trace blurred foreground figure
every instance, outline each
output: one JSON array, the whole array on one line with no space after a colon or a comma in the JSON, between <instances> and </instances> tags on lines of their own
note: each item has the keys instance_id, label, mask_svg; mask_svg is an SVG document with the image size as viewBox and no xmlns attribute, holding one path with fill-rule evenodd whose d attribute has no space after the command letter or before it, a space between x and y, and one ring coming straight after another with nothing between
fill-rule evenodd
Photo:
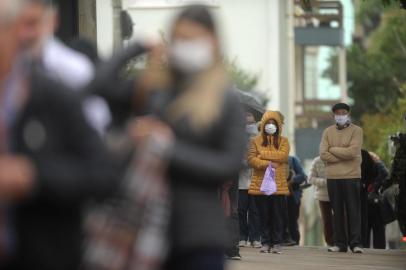
<instances>
[{"instance_id":1,"label":"blurred foreground figure","mask_svg":"<svg viewBox=\"0 0 406 270\"><path fill-rule=\"evenodd\" d=\"M173 196L173 208L171 228L171 243L173 248L166 269L224 269L224 248L227 243L227 234L223 223L224 215L218 197L218 191L225 181L237 178L245 149L244 116L237 98L233 93L222 62L220 42L214 20L206 7L200 6L191 6L182 11L173 24L169 49L169 82L165 87L171 91L158 93L162 97L157 99L152 109L171 130L176 138L170 163L169 174Z\"/></svg>"},{"instance_id":2,"label":"blurred foreground figure","mask_svg":"<svg viewBox=\"0 0 406 270\"><path fill-rule=\"evenodd\" d=\"M19 48L24 55L31 60L37 62L38 66L51 78L66 86L72 90L81 92L91 81L94 77L96 63L81 53L68 47L54 36L54 32L58 29L58 13L55 1L47 0L22 0L24 3L21 15L21 21L18 33L19 44ZM90 124L101 134L103 135L110 121L110 114L107 104L102 98L94 96L87 96L84 100L84 105L85 115Z\"/></svg>"},{"instance_id":3,"label":"blurred foreground figure","mask_svg":"<svg viewBox=\"0 0 406 270\"><path fill-rule=\"evenodd\" d=\"M143 139L161 134L172 134L173 142L166 160L168 166L164 176L169 182L169 189L172 199L171 216L168 240L171 246L169 256L165 257L165 246L162 247L160 259L166 257L164 269L189 270L210 269L215 270L224 268L224 251L227 246L228 239L225 227L225 220L218 193L224 182L237 177L245 146L243 114L237 97L233 94L221 58L220 46L214 21L207 8L202 6L190 6L181 12L173 24L167 56L168 65L161 65L162 55L157 47L152 51L148 68L138 83L140 88L151 90L145 96L144 112L152 116L136 119L131 128L137 151L144 146ZM126 114L128 119L134 111L134 84L129 83L128 88L111 84L112 76L104 73L96 78L97 91L108 99L112 109L114 122L125 125ZM112 60L111 65L102 70L113 72L118 72L112 69L123 55L128 57L127 61L137 53L137 46L132 46ZM138 269L139 265L131 263L148 254L138 254L136 246L137 242L128 255L126 269ZM156 269L157 265L147 266L143 264L141 269ZM104 264L105 258L102 254L98 259ZM109 90L102 87L107 85L111 85ZM121 93L117 92L117 87L121 89ZM152 249L150 254L157 251ZM147 251L151 246L146 246Z\"/></svg>"},{"instance_id":4,"label":"blurred foreground figure","mask_svg":"<svg viewBox=\"0 0 406 270\"><path fill-rule=\"evenodd\" d=\"M1 226L3 254L8 258L7 265L2 265L4 269L35 269L50 270L77 269L81 260L82 227L81 222L82 206L88 199L102 198L114 191L116 174L106 157L104 148L98 136L88 125L82 113L79 101L72 91L68 91L61 85L49 79L23 56L17 54L19 42L18 38L23 22L21 16L25 2L13 0L1 0L0 5L0 171L0 199L2 203L2 222Z\"/></svg>"}]
</instances>

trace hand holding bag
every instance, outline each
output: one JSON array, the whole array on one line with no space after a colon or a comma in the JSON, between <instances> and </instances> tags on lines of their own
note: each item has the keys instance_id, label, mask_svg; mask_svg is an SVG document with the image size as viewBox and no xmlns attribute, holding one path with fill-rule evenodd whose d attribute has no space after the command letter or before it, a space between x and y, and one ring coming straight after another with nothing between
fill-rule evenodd
<instances>
[{"instance_id":1,"label":"hand holding bag","mask_svg":"<svg viewBox=\"0 0 406 270\"><path fill-rule=\"evenodd\" d=\"M260 190L262 192L266 195L269 196L273 194L277 191L277 188L275 180L275 169L271 166L271 162L270 162L265 172L263 180L261 185Z\"/></svg>"}]
</instances>

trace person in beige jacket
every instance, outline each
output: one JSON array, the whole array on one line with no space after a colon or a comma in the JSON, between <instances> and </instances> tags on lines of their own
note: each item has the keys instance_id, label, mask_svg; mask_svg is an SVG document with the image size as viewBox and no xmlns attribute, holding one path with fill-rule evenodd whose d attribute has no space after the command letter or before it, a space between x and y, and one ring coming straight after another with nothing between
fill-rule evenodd
<instances>
[{"instance_id":1,"label":"person in beige jacket","mask_svg":"<svg viewBox=\"0 0 406 270\"><path fill-rule=\"evenodd\" d=\"M315 199L319 201L319 205L322 219L323 222L324 236L326 242L329 247L333 246L334 243L333 240L332 208L328 194L327 185L327 181L325 171L325 163L320 157L316 157L313 161L311 167L309 178L309 182L315 186Z\"/></svg>"},{"instance_id":2,"label":"person in beige jacket","mask_svg":"<svg viewBox=\"0 0 406 270\"><path fill-rule=\"evenodd\" d=\"M320 146L320 158L326 165L327 188L333 211L334 245L327 250L333 252L347 252L348 246L355 253L363 253L361 245L360 187L361 183L361 149L363 141L363 132L361 128L351 123L350 116L350 107L344 103L338 103L332 107L335 118L336 124L329 127L324 131ZM348 221L348 236L345 229L347 225L346 220Z\"/></svg>"}]
</instances>

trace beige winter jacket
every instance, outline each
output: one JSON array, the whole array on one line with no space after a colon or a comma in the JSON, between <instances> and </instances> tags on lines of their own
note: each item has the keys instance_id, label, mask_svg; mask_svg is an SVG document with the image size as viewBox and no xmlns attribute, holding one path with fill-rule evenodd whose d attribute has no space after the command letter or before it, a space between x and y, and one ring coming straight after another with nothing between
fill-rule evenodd
<instances>
[{"instance_id":1,"label":"beige winter jacket","mask_svg":"<svg viewBox=\"0 0 406 270\"><path fill-rule=\"evenodd\" d=\"M363 142L363 132L361 128L351 123L346 129L339 130L336 125L330 126L324 131L320 147L320 157L326 164L326 179L361 179L361 164L362 160L361 155L361 149Z\"/></svg>"}]
</instances>

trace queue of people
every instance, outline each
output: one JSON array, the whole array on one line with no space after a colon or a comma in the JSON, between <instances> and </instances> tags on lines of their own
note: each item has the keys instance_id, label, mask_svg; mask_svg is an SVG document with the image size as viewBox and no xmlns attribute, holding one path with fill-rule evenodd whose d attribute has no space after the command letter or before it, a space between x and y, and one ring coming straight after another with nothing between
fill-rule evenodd
<instances>
[{"instance_id":1,"label":"queue of people","mask_svg":"<svg viewBox=\"0 0 406 270\"><path fill-rule=\"evenodd\" d=\"M323 226L324 238L330 252L347 252L349 248L354 253L364 253L363 247L370 248L372 239L372 248L386 249L385 230L385 225L394 220L393 210L382 194L382 190L389 178L388 170L376 154L362 149L362 129L351 122L350 113L350 106L344 103L338 103L332 107L335 123L324 131L320 146L320 156L315 158L311 166L308 182L315 187L315 198L319 203ZM300 233L298 227L298 222L302 188L307 182L307 177L298 159L293 156L289 156L289 144L288 139L280 135L283 125L283 116L278 112L266 111L257 127L253 127L250 115L247 119L247 131L252 137L247 157L249 167L241 173L241 179L247 179L247 173L252 173L251 182L248 192L252 204L248 210L246 195L246 182L240 182L240 191L242 195L240 217L241 231L240 246L250 246L248 239L256 240L254 234L247 235L247 227L254 233L258 227L261 232L260 237L262 246L259 252L266 253L270 252L280 254L284 245L298 245L300 240ZM266 171L271 165L275 173L276 192L271 195L265 194L261 188L266 179ZM260 226L255 220L256 213L259 213ZM255 136L251 135L260 132Z\"/></svg>"}]
</instances>

